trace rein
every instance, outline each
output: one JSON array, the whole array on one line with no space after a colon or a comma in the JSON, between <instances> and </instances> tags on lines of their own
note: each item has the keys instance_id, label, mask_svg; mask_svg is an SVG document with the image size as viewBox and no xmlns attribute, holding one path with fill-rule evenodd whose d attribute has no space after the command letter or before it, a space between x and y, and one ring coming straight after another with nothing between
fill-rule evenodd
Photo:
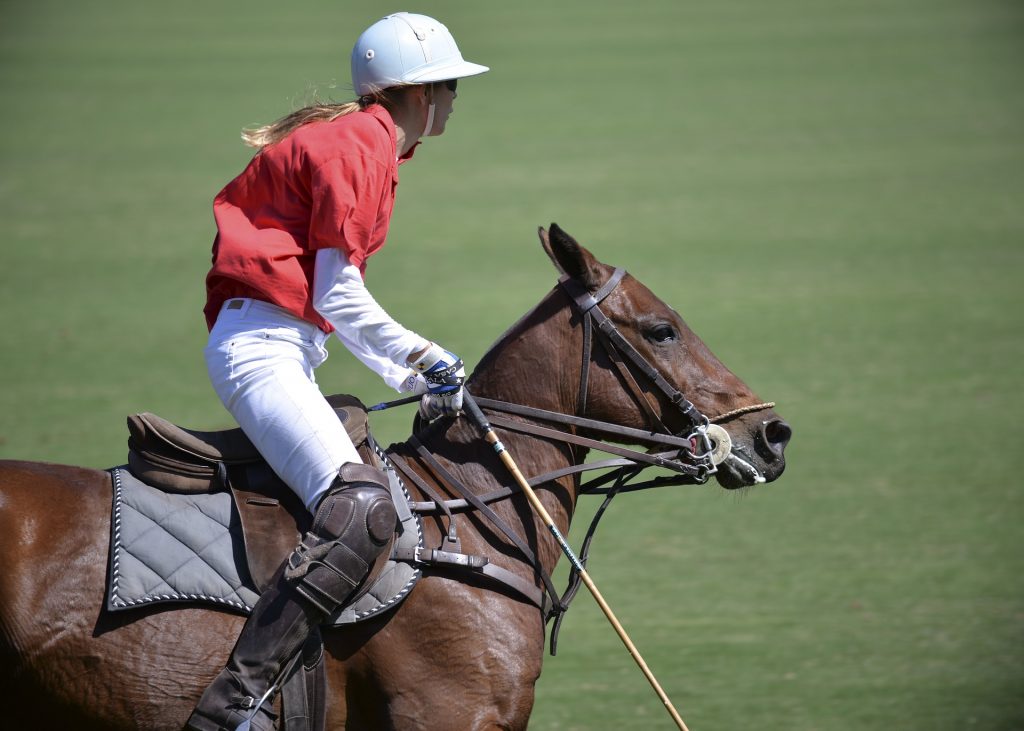
<instances>
[{"instance_id":1,"label":"rein","mask_svg":"<svg viewBox=\"0 0 1024 731\"><path fill-rule=\"evenodd\" d=\"M489 411L488 418L493 426L530 436L608 453L613 458L573 465L526 479L531 487L569 476L602 469L605 473L579 485L579 493L605 496L586 533L579 559L584 567L596 529L612 499L620 493L665 486L705 484L716 471L707 427L737 416L774 407L774 402L748 405L709 419L661 374L619 331L599 306L616 288L627 272L618 267L608 281L594 294L566 274L558 281L581 317L583 329L582 367L575 416L476 396L477 405ZM481 496L471 492L436 459L415 435L409 442L424 467L443 485L462 498L446 501L401 458L389 454L392 464L430 499L411 503L412 510L423 515L444 513L447 530L440 549L429 551L427 556L398 557L434 566L458 567L482 573L516 591L540 608L546 622L555 619L550 642L551 655L555 655L561 621L580 585L580 572L573 566L566 589L560 596L527 543L488 506L523 491L505 486ZM621 376L623 382L652 425L651 432L584 417L595 335ZM462 555L456 531L455 512L479 511L518 549L543 585L542 589L493 564L486 557ZM649 381L684 418L686 437L671 431L661 420L633 375L629 363ZM577 430L650 446L644 452L577 434ZM674 473L635 483L636 477L652 466ZM419 399L418 395L369 408L376 411Z\"/></svg>"}]
</instances>

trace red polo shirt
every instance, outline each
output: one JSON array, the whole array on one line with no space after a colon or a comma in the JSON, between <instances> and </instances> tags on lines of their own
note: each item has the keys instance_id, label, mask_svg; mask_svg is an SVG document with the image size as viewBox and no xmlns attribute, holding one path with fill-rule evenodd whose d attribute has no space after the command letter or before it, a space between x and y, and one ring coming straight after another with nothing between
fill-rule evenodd
<instances>
[{"instance_id":1,"label":"red polo shirt","mask_svg":"<svg viewBox=\"0 0 1024 731\"><path fill-rule=\"evenodd\" d=\"M275 304L330 333L334 328L314 310L311 300L316 249L330 247L342 248L350 262L365 271L367 259L384 245L398 185L398 165L412 157L413 149L396 161L397 142L394 121L380 104L330 121L305 124L279 142L258 152L243 172L220 191L213 204L218 231L213 247L213 265L207 276L207 302L203 312L211 329L224 301L236 297L249 297Z\"/></svg>"}]
</instances>

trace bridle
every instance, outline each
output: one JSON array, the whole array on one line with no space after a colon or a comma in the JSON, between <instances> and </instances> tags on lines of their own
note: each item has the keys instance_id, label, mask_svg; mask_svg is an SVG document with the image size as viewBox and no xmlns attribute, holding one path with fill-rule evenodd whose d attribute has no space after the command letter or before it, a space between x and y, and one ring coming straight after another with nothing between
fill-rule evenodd
<instances>
[{"instance_id":1,"label":"bridle","mask_svg":"<svg viewBox=\"0 0 1024 731\"><path fill-rule=\"evenodd\" d=\"M579 484L580 494L600 494L606 496L589 526L579 556L584 565L598 524L611 501L618 493L671 485L704 484L716 471L714 434L720 422L744 414L775 407L772 402L744 406L709 419L623 336L599 306L618 286L627 272L617 267L607 282L593 293L572 277L563 274L558 283L580 316L583 329L582 366L575 414L568 414L475 396L476 403L488 412L490 424L506 430L611 454L611 458L577 464L528 478L530 487L590 471L602 471L598 476ZM431 500L410 503L412 510L421 514L446 514L448 528L440 549L430 550L431 560L417 554L414 560L439 566L460 567L481 571L523 595L539 606L547 619L556 618L551 635L551 654L555 654L560 623L579 587L580 574L573 568L566 591L559 595L529 547L491 508L489 504L509 497L517 491L504 486L484 495L475 494L454 477L414 435L409 441L433 476L463 498L447 501L400 459L392 459L393 464ZM461 554L454 513L472 510L479 511L517 546L543 582L543 592L523 583L519 577L488 562L486 558ZM650 432L585 417L595 339L600 343L651 426ZM658 415L631 371L630 365L682 415L684 426L674 433ZM585 436L582 432L648 446L645 452ZM637 483L636 477L652 466L672 472Z\"/></svg>"},{"instance_id":2,"label":"bridle","mask_svg":"<svg viewBox=\"0 0 1024 731\"><path fill-rule=\"evenodd\" d=\"M617 267L606 283L593 293L569 275L561 276L558 283L580 316L583 332L582 361L575 416L478 397L477 404L490 411L490 423L506 429L613 454L618 458L577 465L530 479L531 486L570 474L596 470L617 469L581 486L581 494L597 494L608 492L600 487L614 481L619 484L617 492L680 484L704 484L716 471L714 425L743 414L775 407L772 402L748 405L710 419L705 415L628 341L599 306L618 286L626 274L624 269ZM602 346L634 400L644 412L651 430L645 431L585 417L594 349L595 338ZM675 431L669 428L655 410L633 373L631 366L681 415L684 427ZM580 430L649 446L647 453L580 436ZM631 480L651 466L666 469L676 475L657 477L641 484ZM570 427L567 431L507 417L503 414Z\"/></svg>"},{"instance_id":3,"label":"bridle","mask_svg":"<svg viewBox=\"0 0 1024 731\"><path fill-rule=\"evenodd\" d=\"M617 268L609 279L594 295L576 280L564 274L559 280L559 284L571 298L583 319L583 358L577 412L581 416L586 406L594 326L598 328L598 335L626 383L644 409L651 424L665 433L669 432L646 399L641 396L638 385L619 356L625 355L680 412L694 430L707 425L708 421L684 395L667 381L622 335L600 308L600 303L617 288L626 273L624 269Z\"/></svg>"}]
</instances>

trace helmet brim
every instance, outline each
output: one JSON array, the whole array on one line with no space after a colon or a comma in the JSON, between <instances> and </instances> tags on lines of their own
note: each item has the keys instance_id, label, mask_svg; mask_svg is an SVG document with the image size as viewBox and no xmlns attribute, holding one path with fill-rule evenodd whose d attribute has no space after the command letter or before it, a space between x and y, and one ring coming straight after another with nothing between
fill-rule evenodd
<instances>
[{"instance_id":1,"label":"helmet brim","mask_svg":"<svg viewBox=\"0 0 1024 731\"><path fill-rule=\"evenodd\" d=\"M469 77L482 74L490 70L489 67L463 60L442 66L435 66L424 70L418 73L414 71L406 76L405 83L418 84L431 83Z\"/></svg>"}]
</instances>

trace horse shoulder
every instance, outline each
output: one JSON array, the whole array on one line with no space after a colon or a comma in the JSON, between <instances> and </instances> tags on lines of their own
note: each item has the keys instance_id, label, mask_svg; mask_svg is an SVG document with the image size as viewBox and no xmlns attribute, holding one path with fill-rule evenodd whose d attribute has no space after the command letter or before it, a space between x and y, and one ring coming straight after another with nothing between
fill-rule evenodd
<instances>
[{"instance_id":1,"label":"horse shoulder","mask_svg":"<svg viewBox=\"0 0 1024 731\"><path fill-rule=\"evenodd\" d=\"M538 609L497 592L433 574L425 576L397 611L354 627L326 633L331 727L361 728L456 729L525 728L533 703L534 684L539 676L543 650L543 628ZM358 703L346 703L345 698L358 699Z\"/></svg>"}]
</instances>

